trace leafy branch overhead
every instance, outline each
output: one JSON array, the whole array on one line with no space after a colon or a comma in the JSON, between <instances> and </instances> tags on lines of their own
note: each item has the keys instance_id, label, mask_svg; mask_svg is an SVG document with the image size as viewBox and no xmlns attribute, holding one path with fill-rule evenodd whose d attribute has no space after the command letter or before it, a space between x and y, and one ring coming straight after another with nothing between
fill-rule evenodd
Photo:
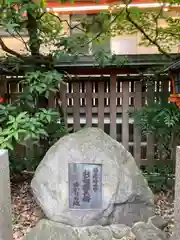
<instances>
[{"instance_id":1,"label":"leafy branch overhead","mask_svg":"<svg viewBox=\"0 0 180 240\"><path fill-rule=\"evenodd\" d=\"M103 57L107 58L114 61L111 56L110 51L105 51L105 49L101 48L102 43L111 33L110 29L112 24L110 20L110 15L108 12L100 14L91 18L84 18L77 24L73 26L66 20L63 19L52 12L46 11L38 1L16 0L9 0L1 2L0 24L1 28L14 38L21 42L24 46L25 51L21 53L11 47L7 46L3 38L0 36L0 45L5 54L15 57L20 60L19 65L30 65L37 69L45 68L48 69L53 69L56 62L61 62L65 56L74 56L74 60L79 56L84 55L83 48L89 46L91 42L97 45L98 53L93 52L95 60L99 60L99 58L103 54L99 54L100 50L104 52ZM79 33L70 35L67 32L75 31ZM102 62L102 58L101 60L98 62Z\"/></svg>"},{"instance_id":2,"label":"leafy branch overhead","mask_svg":"<svg viewBox=\"0 0 180 240\"><path fill-rule=\"evenodd\" d=\"M75 60L80 56L84 55L84 48L88 47L95 60L100 64L104 65L112 62L117 63L116 57L111 55L111 51L104 47L103 43L108 38L125 34L140 34L140 45L151 46L155 46L159 52L169 57L173 46L179 44L180 36L180 21L179 17L174 17L173 13L164 11L165 5L173 3L178 4L178 1L166 1L157 9L142 9L134 7L129 7L129 3L124 0L124 7L115 4L111 6L109 10L90 17L85 17L73 25L67 20L63 19L52 12L45 11L45 2L40 1L14 0L7 0L1 2L0 24L2 28L14 38L19 40L24 46L25 52L20 53L6 45L4 40L1 36L0 41L1 47L5 53L15 57L20 60L19 65L30 65L37 69L44 67L53 70L55 63L63 61L68 56Z\"/></svg>"},{"instance_id":3,"label":"leafy branch overhead","mask_svg":"<svg viewBox=\"0 0 180 240\"><path fill-rule=\"evenodd\" d=\"M32 146L38 146L38 151L43 155L46 151L55 141L68 132L65 126L59 93L66 72L57 72L56 67L56 62L62 62L67 56L77 60L78 56L84 55L82 49L92 42L100 46L106 36L110 35L110 28L109 13L103 13L91 19L83 19L75 26L71 26L68 21L62 19L53 13L42 10L42 6L37 2L25 0L8 0L1 2L0 23L2 29L13 38L21 42L24 47L24 52L18 52L13 45L9 46L3 37L0 37L0 44L4 54L4 58L1 62L1 66L7 73L17 75L19 72L24 74L23 80L19 83L23 86L23 91L18 94L12 103L8 103L0 104L0 148L10 148L12 155L17 145L23 145L28 149ZM99 51L93 53L96 60L103 65L112 60L115 61L108 52L104 51ZM78 29L79 33L69 36L65 31L65 27L70 31ZM53 100L54 109L49 108L49 97ZM96 30L96 34L91 30L94 25L101 31ZM108 21L104 22L105 18Z\"/></svg>"},{"instance_id":4,"label":"leafy branch overhead","mask_svg":"<svg viewBox=\"0 0 180 240\"><path fill-rule=\"evenodd\" d=\"M165 55L170 58L170 54L175 46L179 47L180 35L180 20L179 13L174 11L170 9L171 5L175 4L180 5L180 2L177 0L165 0L160 2L161 6L158 8L153 9L151 8L143 9L135 7L131 7L124 1L125 6L122 12L122 7L117 6L119 5L112 6L113 16L116 17L116 20L113 27L113 35L120 35L125 33L129 35L134 34L138 34L140 39L139 45L150 47L155 47L161 54Z\"/></svg>"}]
</instances>

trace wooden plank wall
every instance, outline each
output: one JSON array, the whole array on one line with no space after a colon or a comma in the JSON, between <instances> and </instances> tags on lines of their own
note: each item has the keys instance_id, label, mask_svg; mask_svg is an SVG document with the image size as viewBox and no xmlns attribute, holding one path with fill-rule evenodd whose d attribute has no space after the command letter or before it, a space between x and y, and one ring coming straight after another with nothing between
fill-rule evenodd
<instances>
[{"instance_id":1,"label":"wooden plank wall","mask_svg":"<svg viewBox=\"0 0 180 240\"><path fill-rule=\"evenodd\" d=\"M129 76L124 77L113 75L99 76L77 76L73 78L65 84L62 85L60 94L61 98L61 104L64 110L66 126L73 128L76 131L83 127L88 126L99 127L112 137L122 143L126 149L130 151L134 156L138 165L147 165L151 164L154 158L154 153L155 153L153 136L142 137L138 128L134 125L133 120L129 114L134 109L141 109L144 104L153 102L164 93L168 93L170 90L170 85L168 80L160 80L153 85L146 85L138 78L129 77ZM8 101L12 102L15 96L23 89L18 79L6 78L6 84L3 84L0 80L0 92L6 92L8 97ZM49 101L49 107L55 107L55 96L50 96Z\"/></svg>"},{"instance_id":2,"label":"wooden plank wall","mask_svg":"<svg viewBox=\"0 0 180 240\"><path fill-rule=\"evenodd\" d=\"M138 165L147 165L151 164L154 157L154 141L153 136L142 137L139 129L133 124L133 120L129 114L134 109L141 109L144 104L150 103L162 95L162 91L169 92L169 81L158 81L156 85L149 84L148 86L144 86L143 82L136 78L135 80L128 80L128 76L126 79L113 75L105 76L91 77L82 76L78 78L77 76L72 81L67 83L66 102L62 104L67 106L66 109L68 124L71 127L76 131L83 127L90 126L99 127L115 139L121 142L127 150L129 150L134 156Z\"/></svg>"}]
</instances>

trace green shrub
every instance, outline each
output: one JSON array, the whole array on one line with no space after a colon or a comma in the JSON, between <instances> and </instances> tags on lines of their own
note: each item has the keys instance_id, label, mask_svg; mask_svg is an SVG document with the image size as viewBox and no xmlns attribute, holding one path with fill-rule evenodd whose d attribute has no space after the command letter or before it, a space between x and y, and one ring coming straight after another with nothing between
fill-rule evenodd
<instances>
[{"instance_id":1,"label":"green shrub","mask_svg":"<svg viewBox=\"0 0 180 240\"><path fill-rule=\"evenodd\" d=\"M142 134L146 136L150 134L153 134L155 141L157 149L157 158L163 160L175 160L176 147L180 142L180 111L176 105L161 101L158 103L156 103L146 106L139 110L135 110L132 114L134 118L135 125L141 129Z\"/></svg>"},{"instance_id":2,"label":"green shrub","mask_svg":"<svg viewBox=\"0 0 180 240\"><path fill-rule=\"evenodd\" d=\"M174 166L174 162L172 161L167 161L167 163L166 164L162 164L161 162L156 161L156 163L151 166L149 166L143 170L143 173L148 182L149 186L152 190L154 193L162 191L170 190L174 190L174 175L175 171Z\"/></svg>"},{"instance_id":3,"label":"green shrub","mask_svg":"<svg viewBox=\"0 0 180 240\"><path fill-rule=\"evenodd\" d=\"M151 104L144 106L141 110L136 110L131 114L134 118L135 124L141 131L143 136L147 136L153 134L156 146L157 151L155 154L156 160L150 166L143 170L143 175L147 178L149 185L154 192L164 191L168 189L174 190L174 174L176 146L180 144L180 111L175 104L167 103L167 98L163 102L163 98L157 103ZM160 161L157 160L164 160L165 164Z\"/></svg>"},{"instance_id":4,"label":"green shrub","mask_svg":"<svg viewBox=\"0 0 180 240\"><path fill-rule=\"evenodd\" d=\"M10 103L0 104L0 148L9 149L10 155L10 167L12 172L15 173L25 170L34 170L50 146L61 137L68 133L68 132L64 125L62 110L59 111L45 107L41 108L41 100L45 101L51 93L55 95L60 89L60 84L63 84L63 76L55 71L41 72L37 71L27 73L21 83L23 84L23 91L14 102Z\"/></svg>"}]
</instances>

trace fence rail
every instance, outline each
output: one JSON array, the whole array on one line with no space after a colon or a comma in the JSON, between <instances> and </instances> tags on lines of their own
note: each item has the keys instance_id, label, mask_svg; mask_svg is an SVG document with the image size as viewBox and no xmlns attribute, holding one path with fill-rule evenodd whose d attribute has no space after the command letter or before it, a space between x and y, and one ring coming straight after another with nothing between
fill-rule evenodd
<instances>
[{"instance_id":1,"label":"fence rail","mask_svg":"<svg viewBox=\"0 0 180 240\"><path fill-rule=\"evenodd\" d=\"M148 165L153 161L155 152L155 147L152 135L146 137L142 136L138 128L134 124L133 118L128 114L135 109L141 109L145 104L149 104L153 102L157 102L164 94L168 94L170 91L170 83L167 77L154 82L154 84L148 84L141 81L141 77L135 77L128 75L118 76L114 73L104 76L99 75L97 76L92 75L82 76L72 76L71 80L61 86L61 102L64 113L67 126L72 128L76 131L83 127L88 126L99 127L112 137L122 143L126 149L130 151L134 156L137 163L141 165ZM20 82L20 79L9 77L4 77L3 86L1 85L0 93L2 92L7 94L9 102L12 102L17 96L19 92L23 91L23 87ZM49 99L49 107L56 107L56 100L52 95Z\"/></svg>"}]
</instances>

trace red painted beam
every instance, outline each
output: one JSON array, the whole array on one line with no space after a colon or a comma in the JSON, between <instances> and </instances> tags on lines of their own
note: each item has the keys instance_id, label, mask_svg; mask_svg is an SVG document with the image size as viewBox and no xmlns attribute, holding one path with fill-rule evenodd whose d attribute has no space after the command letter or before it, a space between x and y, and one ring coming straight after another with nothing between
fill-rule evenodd
<instances>
[{"instance_id":1,"label":"red painted beam","mask_svg":"<svg viewBox=\"0 0 180 240\"><path fill-rule=\"evenodd\" d=\"M51 8L58 7L79 6L88 6L97 5L110 4L114 4L112 3L117 4L115 3L120 4L120 2L116 0L103 0L95 1L91 0L93 1L80 1L82 2L78 1L73 3L67 2L65 3L61 3L57 1L49 2L47 3L47 7ZM158 1L148 0L134 0L130 3L136 4L140 4L144 3L142 4L153 3L158 3Z\"/></svg>"},{"instance_id":2,"label":"red painted beam","mask_svg":"<svg viewBox=\"0 0 180 240\"><path fill-rule=\"evenodd\" d=\"M112 3L117 4L123 4L123 3L116 0L100 0L97 2L92 0L92 1L85 0L80 2L80 1L72 3L68 2L67 2L63 4L59 2L55 1L49 2L47 4L47 8L51 9L55 12L59 12L62 14L68 14L77 13L75 14L97 13L103 11L108 11L109 9L109 7ZM144 9L148 7L149 8L155 8L159 7L160 2L151 0L134 0L130 3L133 4L139 4L138 8L139 7L144 8Z\"/></svg>"}]
</instances>

